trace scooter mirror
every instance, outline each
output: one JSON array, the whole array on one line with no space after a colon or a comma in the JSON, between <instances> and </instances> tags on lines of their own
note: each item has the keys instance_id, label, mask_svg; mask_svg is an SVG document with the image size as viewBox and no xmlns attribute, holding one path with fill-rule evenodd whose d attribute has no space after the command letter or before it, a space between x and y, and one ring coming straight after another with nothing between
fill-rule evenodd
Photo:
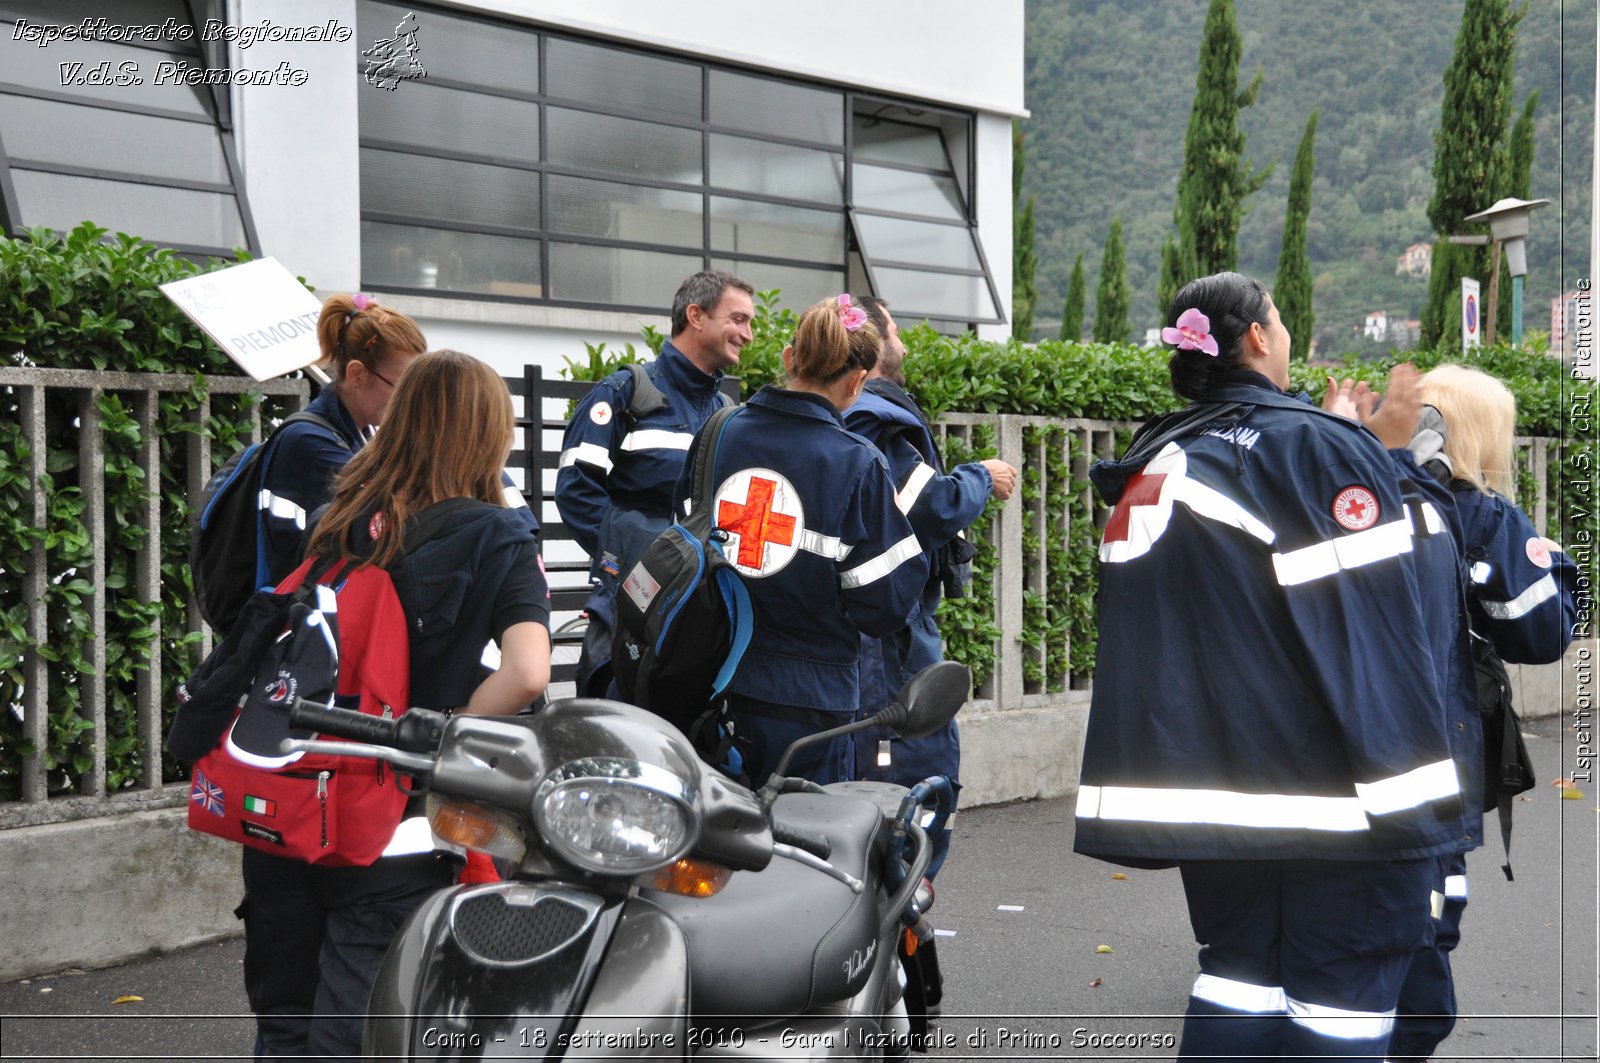
<instances>
[{"instance_id":1,"label":"scooter mirror","mask_svg":"<svg viewBox=\"0 0 1600 1063\"><path fill-rule=\"evenodd\" d=\"M905 685L896 701L873 718L873 722L889 726L904 738L920 738L935 733L950 721L967 699L971 683L970 670L965 666L951 660L931 665L921 670Z\"/></svg>"}]
</instances>

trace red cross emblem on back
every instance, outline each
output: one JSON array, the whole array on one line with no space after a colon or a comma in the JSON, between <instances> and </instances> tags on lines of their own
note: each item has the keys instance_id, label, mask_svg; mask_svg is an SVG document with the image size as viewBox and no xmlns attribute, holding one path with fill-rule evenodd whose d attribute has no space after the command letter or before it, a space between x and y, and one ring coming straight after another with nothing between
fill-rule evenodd
<instances>
[{"instance_id":1,"label":"red cross emblem on back","mask_svg":"<svg viewBox=\"0 0 1600 1063\"><path fill-rule=\"evenodd\" d=\"M1120 542L1129 540L1130 517L1133 507L1157 505L1160 501L1162 485L1166 478L1166 474L1154 474L1142 471L1130 480L1109 518L1103 533L1103 542Z\"/></svg>"},{"instance_id":2,"label":"red cross emblem on back","mask_svg":"<svg viewBox=\"0 0 1600 1063\"><path fill-rule=\"evenodd\" d=\"M755 569L761 569L767 542L793 547L797 518L774 511L773 504L778 485L774 480L753 476L749 480L746 502L742 503L724 500L719 503L716 524L722 529L738 536L737 565Z\"/></svg>"}]
</instances>

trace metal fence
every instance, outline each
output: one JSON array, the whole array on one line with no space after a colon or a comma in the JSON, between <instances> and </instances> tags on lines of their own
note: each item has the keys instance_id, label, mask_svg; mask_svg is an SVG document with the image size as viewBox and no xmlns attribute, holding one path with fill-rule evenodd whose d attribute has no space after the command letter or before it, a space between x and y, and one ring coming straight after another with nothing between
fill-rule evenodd
<instances>
[{"instance_id":1,"label":"metal fence","mask_svg":"<svg viewBox=\"0 0 1600 1063\"><path fill-rule=\"evenodd\" d=\"M0 803L0 829L180 805L187 797L184 784L164 784L161 775L163 668L160 632L153 638L149 667L137 676L137 735L143 768L134 785L106 792L105 575L104 439L96 400L105 393L129 394L141 431L140 465L147 483L159 484L159 442L153 429L161 395L192 390L195 381L185 376L0 368L0 386L17 396L25 439L31 440L32 523L43 528L49 520L44 491L47 396L66 395L75 405L79 443L79 474L94 559L85 576L93 588L90 609L94 631L89 659L94 673L79 675L82 714L95 734L93 761L72 796L49 796L44 759L51 692L46 661L33 651L22 661L23 687L18 706L0 706L0 711L21 712L23 737L35 751L23 758L21 800ZM1134 423L1008 415L950 414L938 423L940 437L972 446L979 435L992 439L999 458L1036 475L1033 490L1000 509L988 532L997 557L992 572L995 668L976 695L971 709L991 713L1083 701L1093 661L1075 660L1063 645L1023 637L1026 597L1044 593L1051 553L1073 547L1064 538L1076 519L1085 531L1104 522L1104 514L1086 480L1091 461L1111 455ZM566 537L546 503L558 458L561 418L557 407L582 393L584 385L544 380L537 366L507 381L518 404L519 443L511 462L531 505L547 522L547 539ZM155 603L163 593L161 566L162 493L151 491L141 519L150 534L135 563L138 600ZM34 642L48 637L45 548L36 545L23 573L0 573L7 581L20 577L27 637ZM1522 502L1541 528L1548 512L1549 454L1556 440L1522 438L1517 441L1534 492ZM302 408L309 394L305 381L255 382L244 378L212 377L209 393L236 395L252 389L278 398L288 410ZM213 467L208 435L197 430L187 435L187 497L197 498ZM581 587L570 584L560 597L569 610L581 603ZM579 579L587 563L569 558L557 569ZM260 405L255 406L251 439L261 438ZM207 397L196 410L200 425L211 415ZM1069 478L1066 492L1054 491L1051 476ZM190 630L204 630L191 604Z\"/></svg>"}]
</instances>

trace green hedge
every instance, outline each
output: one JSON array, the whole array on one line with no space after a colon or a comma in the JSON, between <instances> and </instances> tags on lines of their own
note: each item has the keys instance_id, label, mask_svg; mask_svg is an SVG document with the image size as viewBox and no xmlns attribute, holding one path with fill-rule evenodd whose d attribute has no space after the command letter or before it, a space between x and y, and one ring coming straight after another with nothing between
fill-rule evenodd
<instances>
[{"instance_id":1,"label":"green hedge","mask_svg":"<svg viewBox=\"0 0 1600 1063\"><path fill-rule=\"evenodd\" d=\"M224 264L201 266L125 234L104 241L107 231L85 222L64 238L42 228L16 239L0 237L0 363L8 366L193 375L193 388L161 399L155 430L160 442L160 482L147 484L137 459L143 440L129 400L113 392L98 399L105 445L107 733L107 789L115 790L136 782L143 767L137 740L136 673L147 670L158 620L163 637L165 704L173 705L172 690L192 666L198 635L188 632L186 439L199 430L213 438L218 455L231 453L245 435L258 394L213 398L211 419L202 429L194 423L206 373L238 374L231 362L159 291L157 285ZM92 764L92 729L81 701L81 675L91 672L90 583L84 574L93 557L80 475L76 401L71 396L53 396L46 406L46 496L49 516L43 529L32 528L29 473L31 447L20 426L20 399L9 389L0 389L0 594L0 801L19 797L21 757L36 752L22 734L20 701L23 653L36 648L48 666L50 718L44 760L52 793L75 792ZM142 512L151 490L161 494L162 591L159 603L141 603L135 588L134 559L149 537ZM26 635L22 577L29 551L42 540L47 560L47 637L34 643Z\"/></svg>"}]
</instances>

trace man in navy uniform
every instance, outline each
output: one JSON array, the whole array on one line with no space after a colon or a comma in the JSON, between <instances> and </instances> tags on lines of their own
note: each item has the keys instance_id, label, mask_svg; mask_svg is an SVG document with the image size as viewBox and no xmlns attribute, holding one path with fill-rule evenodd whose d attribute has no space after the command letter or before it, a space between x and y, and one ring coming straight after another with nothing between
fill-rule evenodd
<instances>
[{"instance_id":1,"label":"man in navy uniform","mask_svg":"<svg viewBox=\"0 0 1600 1063\"><path fill-rule=\"evenodd\" d=\"M860 666L861 714L869 715L886 706L917 671L944 658L935 615L943 593L962 596L972 551L961 534L980 516L991 497L1006 501L1016 488L1017 470L1005 462L993 459L965 464L946 472L929 424L906 390L902 366L907 351L885 302L871 296L853 296L873 319L884 339L882 353L860 398L844 414L846 427L878 447L887 458L900 510L907 516L928 564L929 576L903 630L882 639L863 636ZM938 733L919 739L902 739L881 728L856 736L856 777L888 781L911 787L930 775L946 775L959 791L959 732L954 719ZM941 867L949 845L949 828L935 838L930 877Z\"/></svg>"},{"instance_id":2,"label":"man in navy uniform","mask_svg":"<svg viewBox=\"0 0 1600 1063\"><path fill-rule=\"evenodd\" d=\"M589 622L577 670L578 695L604 696L608 687L617 582L672 519L672 495L695 433L724 401L719 391L724 371L737 366L740 350L752 339L753 287L725 271L701 271L684 280L673 301L670 339L646 370L647 381L659 395L645 394L633 372L624 368L600 381L577 407L564 436L555 491L557 510L591 560L592 593L586 604Z\"/></svg>"}]
</instances>

